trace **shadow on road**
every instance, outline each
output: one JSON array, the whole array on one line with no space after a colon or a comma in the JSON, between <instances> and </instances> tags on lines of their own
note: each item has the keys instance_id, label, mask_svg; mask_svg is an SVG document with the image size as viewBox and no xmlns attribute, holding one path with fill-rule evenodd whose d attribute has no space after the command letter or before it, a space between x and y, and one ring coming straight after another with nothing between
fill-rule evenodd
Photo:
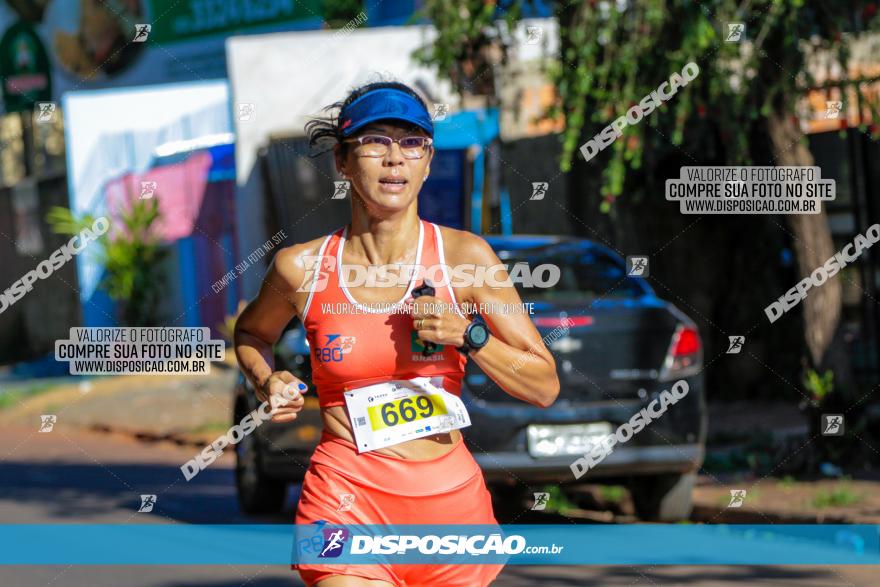
<instances>
[{"instance_id":1,"label":"shadow on road","mask_svg":"<svg viewBox=\"0 0 880 587\"><path fill-rule=\"evenodd\" d=\"M819 585L840 584L843 579L833 567L816 568L812 567L712 566L645 566L633 567L561 566L555 567L507 566L495 584L501 587L522 587L536 585L547 587L560 587L594 585L632 585L637 584L654 585L669 584L718 585L728 584L761 585L769 583L793 585Z\"/></svg>"},{"instance_id":2,"label":"shadow on road","mask_svg":"<svg viewBox=\"0 0 880 587\"><path fill-rule=\"evenodd\" d=\"M293 523L299 486L292 487L283 514L270 516L246 516L240 512L236 498L233 470L226 468L208 468L187 483L178 467L153 464L114 464L110 467L99 464L39 463L18 461L0 464L0 496L21 506L36 508L34 514L43 520L36 519L32 523L60 522L87 522L96 518L107 522L107 515L124 516L127 512L135 518L132 523L150 523L149 516L161 516L171 521L186 523ZM151 513L138 513L142 494L153 494L158 497Z\"/></svg>"}]
</instances>

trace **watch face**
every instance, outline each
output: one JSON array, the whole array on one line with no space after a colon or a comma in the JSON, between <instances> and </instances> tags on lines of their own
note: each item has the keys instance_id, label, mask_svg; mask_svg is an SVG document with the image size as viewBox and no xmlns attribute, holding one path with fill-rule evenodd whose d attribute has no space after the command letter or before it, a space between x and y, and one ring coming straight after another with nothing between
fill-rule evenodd
<instances>
[{"instance_id":1,"label":"watch face","mask_svg":"<svg viewBox=\"0 0 880 587\"><path fill-rule=\"evenodd\" d=\"M481 346L486 343L489 335L488 330L484 325L480 324L475 324L471 329L469 333L469 337L473 344L476 345Z\"/></svg>"}]
</instances>

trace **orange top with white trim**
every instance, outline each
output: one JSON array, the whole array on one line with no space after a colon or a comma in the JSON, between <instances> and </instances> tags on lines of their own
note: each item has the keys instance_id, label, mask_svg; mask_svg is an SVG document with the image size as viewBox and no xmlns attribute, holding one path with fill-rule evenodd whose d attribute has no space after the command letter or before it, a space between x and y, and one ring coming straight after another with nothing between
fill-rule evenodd
<instances>
[{"instance_id":1,"label":"orange top with white trim","mask_svg":"<svg viewBox=\"0 0 880 587\"><path fill-rule=\"evenodd\" d=\"M343 391L392 380L425 377L437 378L434 383L459 396L467 358L453 346L443 345L426 357L423 342L417 337L411 313L402 311L403 303L423 281L416 270L402 297L395 303L379 308L357 302L345 286L344 279L351 274L341 275L342 254L348 235L347 226L327 236L319 251L319 276L313 282L303 314L303 321L310 350L313 380L321 407L344 405ZM444 257L442 239L438 225L420 219L420 227L416 265L425 267L428 280L432 279L433 267L440 265L443 285L436 286L435 297L447 304L456 303Z\"/></svg>"}]
</instances>

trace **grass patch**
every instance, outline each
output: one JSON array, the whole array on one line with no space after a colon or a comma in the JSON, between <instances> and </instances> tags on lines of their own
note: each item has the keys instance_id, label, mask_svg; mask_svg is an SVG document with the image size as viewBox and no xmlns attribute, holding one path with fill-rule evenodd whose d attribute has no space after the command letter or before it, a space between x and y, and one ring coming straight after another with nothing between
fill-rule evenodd
<instances>
[{"instance_id":1,"label":"grass patch","mask_svg":"<svg viewBox=\"0 0 880 587\"><path fill-rule=\"evenodd\" d=\"M0 395L0 410L8 409L17 406L26 398L38 395L50 391L57 386L50 384L34 384L24 387L5 392Z\"/></svg>"},{"instance_id":2,"label":"grass patch","mask_svg":"<svg viewBox=\"0 0 880 587\"><path fill-rule=\"evenodd\" d=\"M855 493L849 485L845 483L840 483L830 490L821 490L817 492L812 501L812 505L817 509L821 509L829 507L842 507L855 504L862 500L862 496Z\"/></svg>"},{"instance_id":3,"label":"grass patch","mask_svg":"<svg viewBox=\"0 0 880 587\"><path fill-rule=\"evenodd\" d=\"M780 487L786 489L790 489L794 488L797 482L791 475L786 475L778 482Z\"/></svg>"},{"instance_id":4,"label":"grass patch","mask_svg":"<svg viewBox=\"0 0 880 587\"><path fill-rule=\"evenodd\" d=\"M622 486L612 485L600 485L600 495L603 501L607 503L620 504L628 492L626 488Z\"/></svg>"},{"instance_id":5,"label":"grass patch","mask_svg":"<svg viewBox=\"0 0 880 587\"><path fill-rule=\"evenodd\" d=\"M540 490L549 494L549 500L547 505L544 511L564 513L564 512L577 509L577 505L570 501L559 485L545 485Z\"/></svg>"},{"instance_id":6,"label":"grass patch","mask_svg":"<svg viewBox=\"0 0 880 587\"><path fill-rule=\"evenodd\" d=\"M214 421L210 422L206 422L202 424L190 431L192 433L201 434L218 433L218 434L227 432L231 426L230 422L220 421Z\"/></svg>"}]
</instances>

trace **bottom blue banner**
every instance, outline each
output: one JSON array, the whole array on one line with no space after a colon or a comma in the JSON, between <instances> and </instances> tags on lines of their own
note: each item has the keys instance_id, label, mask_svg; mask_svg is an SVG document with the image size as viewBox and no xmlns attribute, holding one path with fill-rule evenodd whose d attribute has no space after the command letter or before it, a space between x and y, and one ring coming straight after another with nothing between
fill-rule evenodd
<instances>
[{"instance_id":1,"label":"bottom blue banner","mask_svg":"<svg viewBox=\"0 0 880 587\"><path fill-rule=\"evenodd\" d=\"M880 525L484 525L344 525L318 523L307 525L0 525L0 564L33 565L60 564L105 565L150 564L173 565L255 564L489 564L528 565L814 565L880 564Z\"/></svg>"}]
</instances>

